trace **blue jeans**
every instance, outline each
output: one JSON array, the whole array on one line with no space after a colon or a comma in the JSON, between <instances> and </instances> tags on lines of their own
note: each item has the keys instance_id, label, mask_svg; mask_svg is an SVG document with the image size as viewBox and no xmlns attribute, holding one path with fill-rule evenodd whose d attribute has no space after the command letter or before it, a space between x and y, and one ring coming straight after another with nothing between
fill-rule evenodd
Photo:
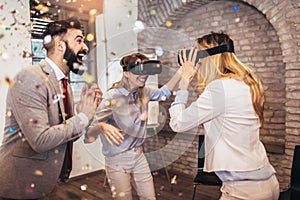
<instances>
[{"instance_id":1,"label":"blue jeans","mask_svg":"<svg viewBox=\"0 0 300 200\"><path fill-rule=\"evenodd\" d=\"M156 200L152 175L147 161L142 149L142 147L137 147L132 149L111 157L105 157L106 167L106 172L108 180L112 194L113 199L120 200L132 200L132 189L131 184L133 185L138 195L140 200Z\"/></svg>"}]
</instances>

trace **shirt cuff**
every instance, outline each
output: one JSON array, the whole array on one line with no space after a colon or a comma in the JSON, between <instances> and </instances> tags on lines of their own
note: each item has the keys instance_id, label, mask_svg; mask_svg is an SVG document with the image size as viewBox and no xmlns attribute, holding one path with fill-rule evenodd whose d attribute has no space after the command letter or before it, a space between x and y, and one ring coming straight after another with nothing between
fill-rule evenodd
<instances>
[{"instance_id":1,"label":"shirt cuff","mask_svg":"<svg viewBox=\"0 0 300 200\"><path fill-rule=\"evenodd\" d=\"M176 92L176 96L174 102L170 105L173 106L177 104L186 104L188 99L188 94L189 94L187 90L180 90Z\"/></svg>"},{"instance_id":2,"label":"shirt cuff","mask_svg":"<svg viewBox=\"0 0 300 200\"><path fill-rule=\"evenodd\" d=\"M88 126L89 125L89 121L87 116L83 113L80 113L77 115L84 124L84 126Z\"/></svg>"},{"instance_id":3,"label":"shirt cuff","mask_svg":"<svg viewBox=\"0 0 300 200\"><path fill-rule=\"evenodd\" d=\"M165 84L161 89L164 94L165 94L166 98L169 98L171 96L171 92Z\"/></svg>"}]
</instances>

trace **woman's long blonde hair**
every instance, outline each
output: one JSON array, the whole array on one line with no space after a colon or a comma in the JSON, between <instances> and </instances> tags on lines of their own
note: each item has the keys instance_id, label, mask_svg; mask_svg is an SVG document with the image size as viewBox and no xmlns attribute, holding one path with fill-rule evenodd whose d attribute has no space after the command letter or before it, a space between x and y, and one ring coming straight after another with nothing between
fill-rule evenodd
<instances>
[{"instance_id":1,"label":"woman's long blonde hair","mask_svg":"<svg viewBox=\"0 0 300 200\"><path fill-rule=\"evenodd\" d=\"M201 65L198 72L198 87L201 93L204 89L211 81L222 78L233 78L245 82L250 88L252 100L253 107L255 111L259 118L261 125L263 121L264 91L260 79L255 75L252 69L244 64L236 57L234 53L228 52L218 54L214 55L201 59ZM230 41L230 37L226 34L222 32L220 33L211 32L213 33L204 36L196 40L197 48L203 50L226 44Z\"/></svg>"}]
</instances>

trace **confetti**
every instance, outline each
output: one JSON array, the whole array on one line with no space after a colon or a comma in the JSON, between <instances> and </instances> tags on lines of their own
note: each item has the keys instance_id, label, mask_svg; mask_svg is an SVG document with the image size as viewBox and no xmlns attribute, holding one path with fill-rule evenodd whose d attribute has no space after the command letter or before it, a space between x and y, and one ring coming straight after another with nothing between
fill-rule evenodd
<instances>
[{"instance_id":1,"label":"confetti","mask_svg":"<svg viewBox=\"0 0 300 200\"><path fill-rule=\"evenodd\" d=\"M167 27L171 27L172 26L172 22L170 21L166 21L166 25Z\"/></svg>"},{"instance_id":2,"label":"confetti","mask_svg":"<svg viewBox=\"0 0 300 200\"><path fill-rule=\"evenodd\" d=\"M130 9L128 12L128 16L127 14L128 17L132 16L132 11Z\"/></svg>"},{"instance_id":3,"label":"confetti","mask_svg":"<svg viewBox=\"0 0 300 200\"><path fill-rule=\"evenodd\" d=\"M7 111L7 113L5 115L6 118L8 118L12 116L12 112L11 111Z\"/></svg>"},{"instance_id":4,"label":"confetti","mask_svg":"<svg viewBox=\"0 0 300 200\"><path fill-rule=\"evenodd\" d=\"M34 119L30 119L30 122L33 124L37 124L38 122L38 120Z\"/></svg>"},{"instance_id":5,"label":"confetti","mask_svg":"<svg viewBox=\"0 0 300 200\"><path fill-rule=\"evenodd\" d=\"M87 73L84 74L84 79L86 83L90 84L94 82L95 79L94 76L91 75Z\"/></svg>"},{"instance_id":6,"label":"confetti","mask_svg":"<svg viewBox=\"0 0 300 200\"><path fill-rule=\"evenodd\" d=\"M99 181L97 181L96 184L98 187L102 187L102 183Z\"/></svg>"},{"instance_id":7,"label":"confetti","mask_svg":"<svg viewBox=\"0 0 300 200\"><path fill-rule=\"evenodd\" d=\"M105 105L108 106L111 104L109 100L106 100Z\"/></svg>"},{"instance_id":8,"label":"confetti","mask_svg":"<svg viewBox=\"0 0 300 200\"><path fill-rule=\"evenodd\" d=\"M114 200L116 196L116 192L112 192L112 197Z\"/></svg>"},{"instance_id":9,"label":"confetti","mask_svg":"<svg viewBox=\"0 0 300 200\"><path fill-rule=\"evenodd\" d=\"M120 192L119 195L119 197L125 197L125 193L124 192Z\"/></svg>"},{"instance_id":10,"label":"confetti","mask_svg":"<svg viewBox=\"0 0 300 200\"><path fill-rule=\"evenodd\" d=\"M14 134L15 132L15 130L11 127L10 126L9 131L10 133Z\"/></svg>"},{"instance_id":11,"label":"confetti","mask_svg":"<svg viewBox=\"0 0 300 200\"><path fill-rule=\"evenodd\" d=\"M150 12L151 15L156 15L156 11L153 9L151 9Z\"/></svg>"},{"instance_id":12,"label":"confetti","mask_svg":"<svg viewBox=\"0 0 300 200\"><path fill-rule=\"evenodd\" d=\"M177 180L177 175L174 175L172 179L171 180L171 184L176 184L177 182L176 178Z\"/></svg>"},{"instance_id":13,"label":"confetti","mask_svg":"<svg viewBox=\"0 0 300 200\"><path fill-rule=\"evenodd\" d=\"M120 29L122 26L122 24L123 23L119 22L117 28L118 29Z\"/></svg>"},{"instance_id":14,"label":"confetti","mask_svg":"<svg viewBox=\"0 0 300 200\"><path fill-rule=\"evenodd\" d=\"M144 29L144 25L142 21L138 20L137 20L134 25L133 31L136 33L140 32Z\"/></svg>"},{"instance_id":15,"label":"confetti","mask_svg":"<svg viewBox=\"0 0 300 200\"><path fill-rule=\"evenodd\" d=\"M163 51L162 47L158 46L155 47L155 52L157 56L162 56L163 55Z\"/></svg>"},{"instance_id":16,"label":"confetti","mask_svg":"<svg viewBox=\"0 0 300 200\"><path fill-rule=\"evenodd\" d=\"M82 184L84 185L80 185L82 186L80 187L82 191L86 191L87 189L87 185L86 184Z\"/></svg>"},{"instance_id":17,"label":"confetti","mask_svg":"<svg viewBox=\"0 0 300 200\"><path fill-rule=\"evenodd\" d=\"M59 95L55 94L53 96L53 103L57 103L63 95Z\"/></svg>"},{"instance_id":18,"label":"confetti","mask_svg":"<svg viewBox=\"0 0 300 200\"><path fill-rule=\"evenodd\" d=\"M109 53L114 56L118 53L115 52L111 52Z\"/></svg>"},{"instance_id":19,"label":"confetti","mask_svg":"<svg viewBox=\"0 0 300 200\"><path fill-rule=\"evenodd\" d=\"M43 44L47 44L51 42L52 40L52 39L51 35L46 35L43 40Z\"/></svg>"},{"instance_id":20,"label":"confetti","mask_svg":"<svg viewBox=\"0 0 300 200\"><path fill-rule=\"evenodd\" d=\"M98 11L96 10L98 9L92 9L89 11L89 15L92 16L96 15Z\"/></svg>"},{"instance_id":21,"label":"confetti","mask_svg":"<svg viewBox=\"0 0 300 200\"><path fill-rule=\"evenodd\" d=\"M111 190L113 193L116 189L115 186L111 186Z\"/></svg>"},{"instance_id":22,"label":"confetti","mask_svg":"<svg viewBox=\"0 0 300 200\"><path fill-rule=\"evenodd\" d=\"M153 172L154 177L155 176L158 176L160 174L158 173L160 172L157 171Z\"/></svg>"},{"instance_id":23,"label":"confetti","mask_svg":"<svg viewBox=\"0 0 300 200\"><path fill-rule=\"evenodd\" d=\"M4 61L8 60L9 56L7 53L2 53L2 58Z\"/></svg>"},{"instance_id":24,"label":"confetti","mask_svg":"<svg viewBox=\"0 0 300 200\"><path fill-rule=\"evenodd\" d=\"M112 101L111 99L111 104L114 105L116 105L117 102L114 98Z\"/></svg>"},{"instance_id":25,"label":"confetti","mask_svg":"<svg viewBox=\"0 0 300 200\"><path fill-rule=\"evenodd\" d=\"M90 33L88 35L87 33L86 39L89 43L90 42L94 40L94 35Z\"/></svg>"},{"instance_id":26,"label":"confetti","mask_svg":"<svg viewBox=\"0 0 300 200\"><path fill-rule=\"evenodd\" d=\"M239 12L239 8L236 4L235 6L232 6L233 10L237 12L238 10Z\"/></svg>"},{"instance_id":27,"label":"confetti","mask_svg":"<svg viewBox=\"0 0 300 200\"><path fill-rule=\"evenodd\" d=\"M166 187L162 186L160 187L160 191L164 190L165 188Z\"/></svg>"},{"instance_id":28,"label":"confetti","mask_svg":"<svg viewBox=\"0 0 300 200\"><path fill-rule=\"evenodd\" d=\"M35 170L34 174L38 176L43 176L43 172L40 170Z\"/></svg>"}]
</instances>

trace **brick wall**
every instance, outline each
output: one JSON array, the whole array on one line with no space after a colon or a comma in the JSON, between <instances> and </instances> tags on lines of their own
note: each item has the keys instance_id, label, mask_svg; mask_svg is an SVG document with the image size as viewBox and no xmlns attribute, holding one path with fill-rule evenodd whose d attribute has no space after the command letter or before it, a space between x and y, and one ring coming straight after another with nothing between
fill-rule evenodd
<instances>
[{"instance_id":1,"label":"brick wall","mask_svg":"<svg viewBox=\"0 0 300 200\"><path fill-rule=\"evenodd\" d=\"M300 29L300 2L296 0L255 0L235 1L187 0L185 4L180 0L167 0L163 1L155 0L139 0L139 19L145 23L146 27L144 31L139 34L139 46L142 52L153 53L158 49L163 51L163 55L158 58L163 60L166 67L159 77L160 85L164 84L177 68L177 49L191 46L195 38L213 31L224 30L234 37L236 54L241 60L251 66L262 80L266 93L265 114L264 112L265 122L261 130L261 138L267 148L270 161L276 169L282 190L288 188L294 146L300 143L299 131L300 123L300 88L299 84L300 66L300 37L298 33ZM189 144L182 155L177 159L170 163L168 167L187 174L195 175L197 163L197 134L203 132L201 128L196 132L189 133L186 141L184 137L176 137L176 149L184 149ZM164 152L166 145L173 141L177 134L172 132L168 126L168 114L165 114L167 119L165 124L157 136L148 137L144 148L149 152L157 150L163 151L163 157L169 157L168 152L172 152L171 148ZM150 157L150 164L155 163L162 158ZM168 101L161 104L167 111L170 102ZM238 10L234 10L232 6L238 6ZM196 98L194 94L190 101ZM189 139L194 136L193 142Z\"/></svg>"}]
</instances>

